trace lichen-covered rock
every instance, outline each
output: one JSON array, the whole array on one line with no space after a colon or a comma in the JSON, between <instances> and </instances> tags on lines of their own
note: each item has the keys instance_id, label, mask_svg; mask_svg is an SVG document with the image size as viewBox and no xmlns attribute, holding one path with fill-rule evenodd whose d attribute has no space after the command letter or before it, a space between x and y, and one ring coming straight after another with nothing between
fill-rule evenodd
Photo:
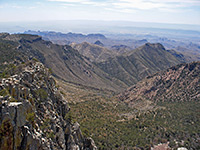
<instances>
[{"instance_id":1,"label":"lichen-covered rock","mask_svg":"<svg viewBox=\"0 0 200 150\"><path fill-rule=\"evenodd\" d=\"M92 139L89 140L84 138L81 132L79 123L72 123L68 119L64 120L70 109L67 102L59 92L56 86L55 80L53 78L49 73L48 69L44 67L42 63L36 62L31 61L23 65L21 71L12 76L8 78L3 78L0 82L0 149L11 150L47 150L51 149L62 150L81 150L88 149L95 150L96 147Z\"/></svg>"}]
</instances>

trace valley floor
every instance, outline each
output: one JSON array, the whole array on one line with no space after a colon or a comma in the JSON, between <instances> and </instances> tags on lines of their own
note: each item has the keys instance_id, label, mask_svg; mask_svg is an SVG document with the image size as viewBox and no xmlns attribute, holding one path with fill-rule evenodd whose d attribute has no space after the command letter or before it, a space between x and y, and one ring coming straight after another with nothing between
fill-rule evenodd
<instances>
[{"instance_id":1,"label":"valley floor","mask_svg":"<svg viewBox=\"0 0 200 150\"><path fill-rule=\"evenodd\" d=\"M99 149L148 149L160 143L165 143L169 142L169 146L172 148L183 146L189 149L200 149L200 110L199 112L200 102L163 102L155 104L149 104L149 107L142 107L128 108L123 102L118 100L111 91L107 91L83 87L79 85L75 85L61 81L57 81L58 84L62 92L69 102L71 108L72 116L74 122L78 121L81 125L81 129L84 135L90 136L95 140L96 144Z\"/></svg>"}]
</instances>

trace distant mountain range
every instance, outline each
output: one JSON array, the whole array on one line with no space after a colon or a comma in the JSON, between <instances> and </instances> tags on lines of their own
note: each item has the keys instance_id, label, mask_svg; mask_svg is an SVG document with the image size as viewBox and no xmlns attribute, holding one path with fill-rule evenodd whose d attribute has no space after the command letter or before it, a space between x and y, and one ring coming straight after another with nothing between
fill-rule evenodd
<instances>
[{"instance_id":1,"label":"distant mountain range","mask_svg":"<svg viewBox=\"0 0 200 150\"><path fill-rule=\"evenodd\" d=\"M139 47L143 45L148 42L153 43L159 43L163 45L166 49L170 50L174 50L184 54L185 58L185 61L189 62L194 61L199 61L200 59L200 46L198 41L198 36L190 37L189 39L181 38L175 39L177 38L172 38L170 35L166 36L161 35L157 36L149 34L112 34L108 34L105 36L102 34L89 34L87 35L78 33L64 33L48 31L33 31L29 30L24 32L25 34L29 34L40 35L45 40L51 41L55 44L59 44L63 45L68 44L75 43L79 44L85 42L92 44L98 41L101 44L98 46L102 46L108 48L109 50L116 51L121 54L129 51Z\"/></svg>"},{"instance_id":2,"label":"distant mountain range","mask_svg":"<svg viewBox=\"0 0 200 150\"><path fill-rule=\"evenodd\" d=\"M126 53L122 54L116 56L116 52L112 52L105 48L94 44L85 43L79 44L75 44L71 47L67 45L62 46L60 45L54 44L48 41L44 41L41 37L36 35L20 34L1 34L0 38L2 42L13 42L16 47L16 51L20 52L30 57L34 57L43 63L48 67L51 68L55 76L69 82L81 84L94 87L103 88L109 89L115 91L121 91L125 89L125 88L134 84L145 77L162 70L182 62L180 58L175 55L173 55L169 52L160 44L152 44L148 43L136 49ZM96 35L90 35L93 37ZM98 35L98 37L104 37ZM94 63L90 61L91 59ZM75 49L71 48L74 47Z\"/></svg>"},{"instance_id":3,"label":"distant mountain range","mask_svg":"<svg viewBox=\"0 0 200 150\"><path fill-rule=\"evenodd\" d=\"M48 32L33 31L30 30L26 31L25 30L24 34L28 34L37 35L41 36L46 40L52 41L54 43L63 45L65 44L69 44L73 42L80 43L87 41L87 42L94 43L98 40L104 40L107 38L104 35L100 34L90 34L86 35L82 34L72 33L70 32L66 34L63 33L50 31L51 32L46 31Z\"/></svg>"},{"instance_id":4,"label":"distant mountain range","mask_svg":"<svg viewBox=\"0 0 200 150\"><path fill-rule=\"evenodd\" d=\"M126 39L122 39L124 40L118 39L106 38L105 35L101 34L88 34L74 33L68 32L70 33L65 33L49 31L33 31L29 30L22 33L25 34L38 35L42 37L45 40L53 42L54 44L58 44L62 45L74 43L81 44L79 43L87 42L93 44L98 41L101 43L100 47L103 44L104 47L110 48L115 45L126 45L132 48L132 49L142 45L149 41L144 39L142 40Z\"/></svg>"}]
</instances>

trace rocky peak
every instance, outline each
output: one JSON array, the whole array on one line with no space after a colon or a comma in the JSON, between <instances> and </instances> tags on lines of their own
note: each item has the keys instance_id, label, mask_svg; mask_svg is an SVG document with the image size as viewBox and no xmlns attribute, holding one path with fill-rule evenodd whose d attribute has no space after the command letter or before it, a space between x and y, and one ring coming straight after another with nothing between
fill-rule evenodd
<instances>
[{"instance_id":1,"label":"rocky peak","mask_svg":"<svg viewBox=\"0 0 200 150\"><path fill-rule=\"evenodd\" d=\"M147 43L143 46L148 48L149 47L156 49L160 49L165 50L164 46L162 44L158 43Z\"/></svg>"},{"instance_id":2,"label":"rocky peak","mask_svg":"<svg viewBox=\"0 0 200 150\"><path fill-rule=\"evenodd\" d=\"M97 40L94 44L98 45L103 47L104 45L101 41Z\"/></svg>"},{"instance_id":3,"label":"rocky peak","mask_svg":"<svg viewBox=\"0 0 200 150\"><path fill-rule=\"evenodd\" d=\"M23 69L21 71L10 77L1 79L0 84L0 149L64 149L68 150L79 149L97 149L93 141L88 144L88 139L84 138L81 132L80 127L78 123L74 123L70 120L68 115L70 108L67 102L59 92L58 88L56 86L56 82L50 74L48 69L44 67L43 63L31 61L23 65Z\"/></svg>"}]
</instances>

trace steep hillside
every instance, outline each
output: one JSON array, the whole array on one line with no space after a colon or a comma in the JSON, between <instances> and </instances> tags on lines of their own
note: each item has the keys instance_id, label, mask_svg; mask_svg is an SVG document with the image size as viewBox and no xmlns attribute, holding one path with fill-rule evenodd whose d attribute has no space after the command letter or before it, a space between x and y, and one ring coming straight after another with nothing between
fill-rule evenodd
<instances>
[{"instance_id":1,"label":"steep hillside","mask_svg":"<svg viewBox=\"0 0 200 150\"><path fill-rule=\"evenodd\" d=\"M12 41L10 41L0 40L0 79L6 77L10 74L13 74L16 68L15 67L15 63L16 65L20 63L28 60L28 57L27 57L23 54L16 50L16 48L18 45L18 44ZM0 35L1 37L1 33Z\"/></svg>"},{"instance_id":2,"label":"steep hillside","mask_svg":"<svg viewBox=\"0 0 200 150\"><path fill-rule=\"evenodd\" d=\"M154 73L158 71L166 69L171 66L178 64L182 61L165 50L165 48L160 44L154 44L146 43L146 44L136 49L121 56L117 56L113 58L108 59L107 61L98 63L97 66L101 68L104 71L114 77L120 80L129 86L134 84L145 77Z\"/></svg>"},{"instance_id":3,"label":"steep hillside","mask_svg":"<svg viewBox=\"0 0 200 150\"><path fill-rule=\"evenodd\" d=\"M99 62L107 60L109 57L113 57L117 55L117 53L111 51L106 48L103 47L95 44L91 44L86 42L79 44L72 43L71 46L75 49L79 51L79 53L89 58L90 58L91 61L94 61Z\"/></svg>"},{"instance_id":4,"label":"steep hillside","mask_svg":"<svg viewBox=\"0 0 200 150\"><path fill-rule=\"evenodd\" d=\"M93 150L97 149L94 142L91 138L86 138L82 135L79 124L73 121L71 117L70 109L66 100L62 96L59 91L56 85L55 81L50 74L49 69L45 68L43 64L34 61L30 61L16 66L15 74L7 78L2 78L0 81L0 149L5 150L10 149L35 149L33 150L39 149L43 150L54 149L58 150L87 149Z\"/></svg>"},{"instance_id":5,"label":"steep hillside","mask_svg":"<svg viewBox=\"0 0 200 150\"><path fill-rule=\"evenodd\" d=\"M104 72L91 63L87 58L79 54L80 53L76 50L75 50L69 46L62 46L54 44L48 41L44 41L41 37L35 35L17 34L10 35L8 34L4 34L4 36L0 39L3 41L11 41L15 43L17 51L22 53L30 57L35 57L42 62L49 68L51 68L55 76L64 80L71 82L85 85L90 86L101 88L106 88L112 90L120 90L125 87L127 86L123 84L123 83L114 78L110 77Z\"/></svg>"},{"instance_id":6,"label":"steep hillside","mask_svg":"<svg viewBox=\"0 0 200 150\"><path fill-rule=\"evenodd\" d=\"M154 74L156 75L150 76L133 86L128 89L123 93L119 96L119 98L130 106L132 107L133 106L141 101L165 102L174 102L195 101L199 101L200 99L200 62L192 62L194 63L185 64L181 64L177 66L173 67L170 68L165 71Z\"/></svg>"}]
</instances>

